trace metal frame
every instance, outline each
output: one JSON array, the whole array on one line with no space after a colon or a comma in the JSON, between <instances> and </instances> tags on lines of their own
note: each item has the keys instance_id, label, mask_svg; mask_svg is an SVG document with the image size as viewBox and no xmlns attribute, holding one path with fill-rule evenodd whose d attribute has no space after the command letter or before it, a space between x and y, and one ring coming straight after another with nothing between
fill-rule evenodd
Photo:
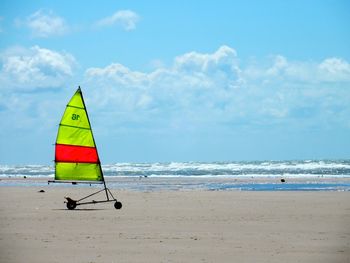
<instances>
[{"instance_id":1,"label":"metal frame","mask_svg":"<svg viewBox=\"0 0 350 263\"><path fill-rule=\"evenodd\" d=\"M106 187L105 188L98 191L82 198L78 200L75 201L77 206L79 205L92 204L101 203L112 202L116 201L117 203L117 200L113 195L110 190ZM101 200L97 201L93 200L88 202L81 202L81 201L86 199L99 193L105 191L106 191L106 194L107 200ZM109 198L109 194L110 195L112 199Z\"/></svg>"},{"instance_id":2,"label":"metal frame","mask_svg":"<svg viewBox=\"0 0 350 263\"><path fill-rule=\"evenodd\" d=\"M79 183L86 184L96 184L104 184L104 188L77 200L74 200L69 197L65 197L67 201L65 201L65 203L72 202L74 202L75 206L81 205L94 204L112 202L118 202L121 204L113 195L109 188L106 187L106 185L105 181L96 182L92 181L83 181L79 182L73 181L61 181L49 180L48 183L70 183L74 184L74 185ZM104 190L106 194L106 200L95 200L84 202L80 202L88 198L103 192ZM120 208L116 208L118 209L122 208L121 207L121 205Z\"/></svg>"}]
</instances>

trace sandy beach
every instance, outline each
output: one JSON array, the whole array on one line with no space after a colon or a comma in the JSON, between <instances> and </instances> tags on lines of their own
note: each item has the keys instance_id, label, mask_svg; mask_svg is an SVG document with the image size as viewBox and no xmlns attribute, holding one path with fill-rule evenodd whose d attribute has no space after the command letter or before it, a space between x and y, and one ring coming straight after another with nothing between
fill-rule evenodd
<instances>
[{"instance_id":1,"label":"sandy beach","mask_svg":"<svg viewBox=\"0 0 350 263\"><path fill-rule=\"evenodd\" d=\"M31 187L0 187L0 262L350 262L350 192L255 192L233 191L205 191L201 190L183 191L157 191L153 192L131 191L113 191L119 200L123 202L123 209L115 210L112 203L96 205L81 206L72 211L66 209L63 197L68 195L74 198L93 192L94 189L85 188L41 186ZM46 192L40 194L41 189Z\"/></svg>"}]
</instances>

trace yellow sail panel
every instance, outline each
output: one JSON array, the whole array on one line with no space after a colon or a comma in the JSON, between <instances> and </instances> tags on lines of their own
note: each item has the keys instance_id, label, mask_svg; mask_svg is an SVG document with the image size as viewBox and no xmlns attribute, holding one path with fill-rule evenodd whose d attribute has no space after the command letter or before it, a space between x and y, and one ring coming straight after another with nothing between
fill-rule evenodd
<instances>
[{"instance_id":1,"label":"yellow sail panel","mask_svg":"<svg viewBox=\"0 0 350 263\"><path fill-rule=\"evenodd\" d=\"M74 95L72 97L68 104L69 105L75 107L81 108L85 108L84 102L83 101L82 94L80 88L78 88L78 89Z\"/></svg>"},{"instance_id":2,"label":"yellow sail panel","mask_svg":"<svg viewBox=\"0 0 350 263\"><path fill-rule=\"evenodd\" d=\"M100 164L80 163L72 163L58 162L60 163L56 163L55 171L56 169L55 179L58 180L64 180L85 181L102 181L103 179L101 171Z\"/></svg>"},{"instance_id":3,"label":"yellow sail panel","mask_svg":"<svg viewBox=\"0 0 350 263\"><path fill-rule=\"evenodd\" d=\"M90 125L87 116L85 108L78 108L71 106L68 104L61 121L60 125L63 125L77 127L81 128L90 129Z\"/></svg>"},{"instance_id":4,"label":"yellow sail panel","mask_svg":"<svg viewBox=\"0 0 350 263\"><path fill-rule=\"evenodd\" d=\"M75 145L84 146L95 147L95 145L93 137L91 130L67 126L60 126L57 137L56 143L59 144Z\"/></svg>"}]
</instances>

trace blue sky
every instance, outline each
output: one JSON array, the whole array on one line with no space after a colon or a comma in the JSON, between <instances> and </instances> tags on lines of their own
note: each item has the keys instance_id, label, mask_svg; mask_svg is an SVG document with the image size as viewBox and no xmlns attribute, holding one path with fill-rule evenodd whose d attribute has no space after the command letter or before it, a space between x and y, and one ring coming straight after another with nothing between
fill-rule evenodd
<instances>
[{"instance_id":1,"label":"blue sky","mask_svg":"<svg viewBox=\"0 0 350 263\"><path fill-rule=\"evenodd\" d=\"M349 1L103 1L5 1L0 2L0 164L50 163L54 157L54 145L58 124L66 104L79 84L83 90L102 163L129 162L270 160L301 159L350 158L350 6Z\"/></svg>"}]
</instances>

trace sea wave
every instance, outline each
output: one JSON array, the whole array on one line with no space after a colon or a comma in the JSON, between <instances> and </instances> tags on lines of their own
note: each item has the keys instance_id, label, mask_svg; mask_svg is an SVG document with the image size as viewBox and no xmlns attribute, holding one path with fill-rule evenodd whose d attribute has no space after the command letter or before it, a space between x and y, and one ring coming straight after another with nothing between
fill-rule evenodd
<instances>
[{"instance_id":1,"label":"sea wave","mask_svg":"<svg viewBox=\"0 0 350 263\"><path fill-rule=\"evenodd\" d=\"M152 163L141 163L137 164L129 163L122 163L111 165L107 165L103 167L106 175L115 175L132 176L136 175L141 176L253 176L268 176L283 175L287 174L291 176L308 176L312 175L325 176L350 176L350 160L326 161L307 161L292 161L248 162L214 162L210 163L198 162L190 162Z\"/></svg>"},{"instance_id":2,"label":"sea wave","mask_svg":"<svg viewBox=\"0 0 350 263\"><path fill-rule=\"evenodd\" d=\"M243 162L179 162L157 163L119 163L103 165L102 168L105 176L142 177L276 177L280 176L293 177L350 177L350 160L302 160L300 161L265 161ZM54 177L54 166L44 165L0 165L0 177Z\"/></svg>"}]
</instances>

